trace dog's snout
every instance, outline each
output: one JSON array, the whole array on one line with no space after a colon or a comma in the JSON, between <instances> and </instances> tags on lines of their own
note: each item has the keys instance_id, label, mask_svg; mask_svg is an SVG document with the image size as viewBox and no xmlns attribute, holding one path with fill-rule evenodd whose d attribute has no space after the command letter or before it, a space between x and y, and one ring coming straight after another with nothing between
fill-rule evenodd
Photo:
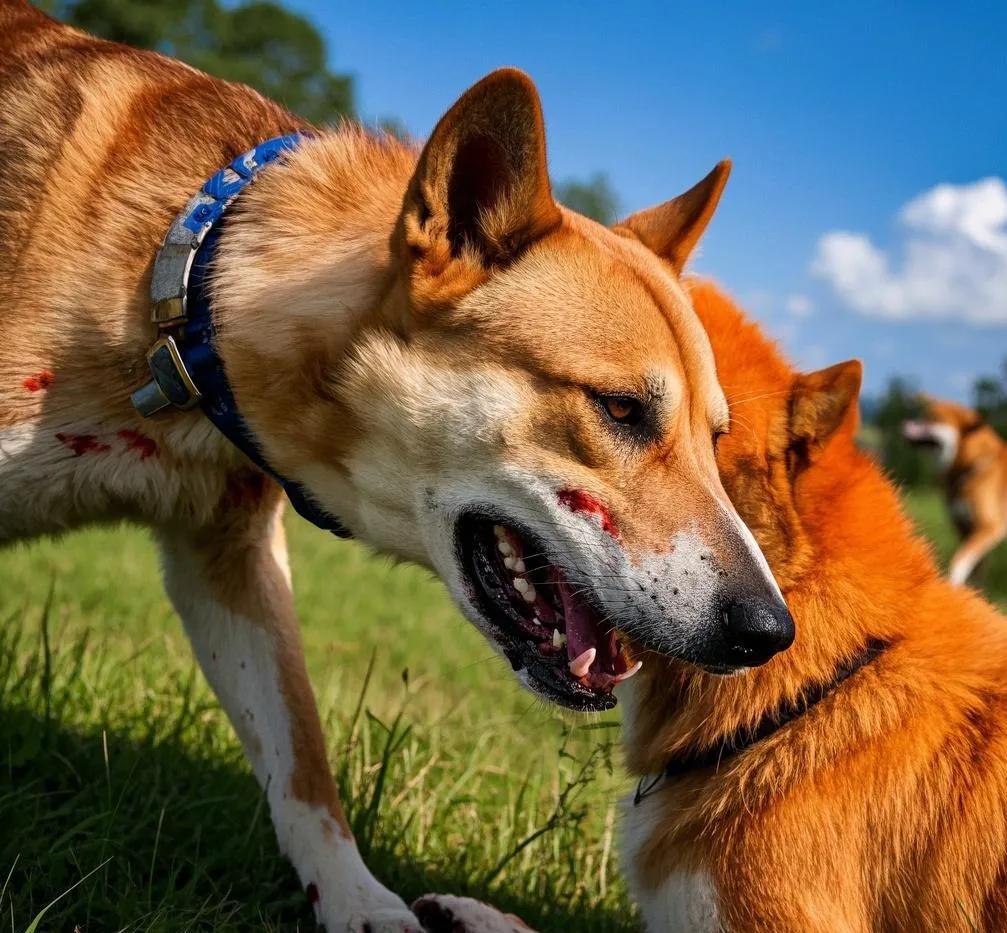
<instances>
[{"instance_id":1,"label":"dog's snout","mask_svg":"<svg viewBox=\"0 0 1007 933\"><path fill-rule=\"evenodd\" d=\"M786 606L779 602L757 597L735 599L723 612L724 632L729 663L741 666L754 666L763 664L776 654L788 648L793 642L795 635L794 621Z\"/></svg>"}]
</instances>

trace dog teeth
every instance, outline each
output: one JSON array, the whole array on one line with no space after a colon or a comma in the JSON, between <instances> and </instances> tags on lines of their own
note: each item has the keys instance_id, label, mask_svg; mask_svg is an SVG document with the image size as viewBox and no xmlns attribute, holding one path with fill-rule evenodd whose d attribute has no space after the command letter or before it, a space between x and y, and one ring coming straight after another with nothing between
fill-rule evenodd
<instances>
[{"instance_id":1,"label":"dog teeth","mask_svg":"<svg viewBox=\"0 0 1007 933\"><path fill-rule=\"evenodd\" d=\"M527 580L522 577L517 577L513 582L514 588L523 595L532 585Z\"/></svg>"},{"instance_id":2,"label":"dog teeth","mask_svg":"<svg viewBox=\"0 0 1007 933\"><path fill-rule=\"evenodd\" d=\"M514 561L513 568L514 572L522 574L526 572L526 566L522 558L518 558Z\"/></svg>"},{"instance_id":3,"label":"dog teeth","mask_svg":"<svg viewBox=\"0 0 1007 933\"><path fill-rule=\"evenodd\" d=\"M554 629L552 635L552 645L556 648L561 648L565 646L567 641L566 636L558 629Z\"/></svg>"},{"instance_id":4,"label":"dog teeth","mask_svg":"<svg viewBox=\"0 0 1007 933\"><path fill-rule=\"evenodd\" d=\"M499 540L497 546L500 553L506 557L512 556L514 552L510 543L505 540Z\"/></svg>"},{"instance_id":5,"label":"dog teeth","mask_svg":"<svg viewBox=\"0 0 1007 933\"><path fill-rule=\"evenodd\" d=\"M506 556L503 562L505 567L509 570L514 571L516 562L514 558L510 556Z\"/></svg>"},{"instance_id":6,"label":"dog teeth","mask_svg":"<svg viewBox=\"0 0 1007 933\"><path fill-rule=\"evenodd\" d=\"M589 671L596 657L597 653L596 649L592 647L587 649L574 659L569 662L569 669L572 675L578 678L585 676Z\"/></svg>"},{"instance_id":7,"label":"dog teeth","mask_svg":"<svg viewBox=\"0 0 1007 933\"><path fill-rule=\"evenodd\" d=\"M626 671L616 677L615 683L621 683L633 677L642 667L642 661L638 660Z\"/></svg>"},{"instance_id":8,"label":"dog teeth","mask_svg":"<svg viewBox=\"0 0 1007 933\"><path fill-rule=\"evenodd\" d=\"M537 598L537 593L533 585L525 581L527 585L526 589L522 590L522 595L525 601L530 604L535 602Z\"/></svg>"}]
</instances>

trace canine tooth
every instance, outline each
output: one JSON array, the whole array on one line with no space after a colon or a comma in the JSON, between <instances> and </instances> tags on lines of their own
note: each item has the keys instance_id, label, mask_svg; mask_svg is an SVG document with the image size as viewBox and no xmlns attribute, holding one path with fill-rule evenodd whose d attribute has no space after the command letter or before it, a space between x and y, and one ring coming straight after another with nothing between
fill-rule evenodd
<instances>
[{"instance_id":1,"label":"canine tooth","mask_svg":"<svg viewBox=\"0 0 1007 933\"><path fill-rule=\"evenodd\" d=\"M529 588L531 588L531 584L525 579L520 576L513 581L514 588L520 593L524 595Z\"/></svg>"},{"instance_id":2,"label":"canine tooth","mask_svg":"<svg viewBox=\"0 0 1007 933\"><path fill-rule=\"evenodd\" d=\"M514 552L512 547L508 541L504 540L499 540L497 546L500 553L505 556L512 556Z\"/></svg>"},{"instance_id":3,"label":"canine tooth","mask_svg":"<svg viewBox=\"0 0 1007 933\"><path fill-rule=\"evenodd\" d=\"M522 574L526 571L526 567L525 563L522 558L517 558L514 562L513 569L515 573L522 573Z\"/></svg>"},{"instance_id":4,"label":"canine tooth","mask_svg":"<svg viewBox=\"0 0 1007 933\"><path fill-rule=\"evenodd\" d=\"M533 585L526 581L526 588L522 591L522 595L526 602L533 603L537 600L537 593Z\"/></svg>"},{"instance_id":5,"label":"canine tooth","mask_svg":"<svg viewBox=\"0 0 1007 933\"><path fill-rule=\"evenodd\" d=\"M593 647L587 649L576 658L569 662L569 671L576 677L584 677L588 672L596 657L597 651Z\"/></svg>"},{"instance_id":6,"label":"canine tooth","mask_svg":"<svg viewBox=\"0 0 1007 933\"><path fill-rule=\"evenodd\" d=\"M561 648L565 646L567 640L565 635L558 629L553 629L552 638L552 643L554 647Z\"/></svg>"},{"instance_id":7,"label":"canine tooth","mask_svg":"<svg viewBox=\"0 0 1007 933\"><path fill-rule=\"evenodd\" d=\"M624 682L634 676L642 667L642 661L638 660L626 671L622 674L617 676L616 683Z\"/></svg>"}]
</instances>

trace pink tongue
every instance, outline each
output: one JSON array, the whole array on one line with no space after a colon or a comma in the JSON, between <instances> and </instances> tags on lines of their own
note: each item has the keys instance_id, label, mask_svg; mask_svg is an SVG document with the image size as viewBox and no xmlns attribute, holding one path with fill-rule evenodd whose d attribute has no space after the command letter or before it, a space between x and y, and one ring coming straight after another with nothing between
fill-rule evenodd
<instances>
[{"instance_id":1,"label":"pink tongue","mask_svg":"<svg viewBox=\"0 0 1007 933\"><path fill-rule=\"evenodd\" d=\"M568 656L571 661L581 655L586 649L598 647L598 638L590 611L586 606L579 602L567 581L558 574L556 580L563 607Z\"/></svg>"}]
</instances>

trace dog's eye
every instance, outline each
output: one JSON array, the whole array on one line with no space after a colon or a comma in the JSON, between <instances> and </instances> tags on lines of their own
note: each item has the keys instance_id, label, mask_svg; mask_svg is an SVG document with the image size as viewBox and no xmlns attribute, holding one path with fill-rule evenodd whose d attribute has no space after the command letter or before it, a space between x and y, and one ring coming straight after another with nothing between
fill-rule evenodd
<instances>
[{"instance_id":1,"label":"dog's eye","mask_svg":"<svg viewBox=\"0 0 1007 933\"><path fill-rule=\"evenodd\" d=\"M712 441L714 450L716 453L720 439L728 433L728 429L719 429L712 432Z\"/></svg>"},{"instance_id":2,"label":"dog's eye","mask_svg":"<svg viewBox=\"0 0 1007 933\"><path fill-rule=\"evenodd\" d=\"M629 426L637 426L642 422L645 412L644 405L640 400L630 396L611 395L599 396L600 403L611 420L619 424Z\"/></svg>"}]
</instances>

